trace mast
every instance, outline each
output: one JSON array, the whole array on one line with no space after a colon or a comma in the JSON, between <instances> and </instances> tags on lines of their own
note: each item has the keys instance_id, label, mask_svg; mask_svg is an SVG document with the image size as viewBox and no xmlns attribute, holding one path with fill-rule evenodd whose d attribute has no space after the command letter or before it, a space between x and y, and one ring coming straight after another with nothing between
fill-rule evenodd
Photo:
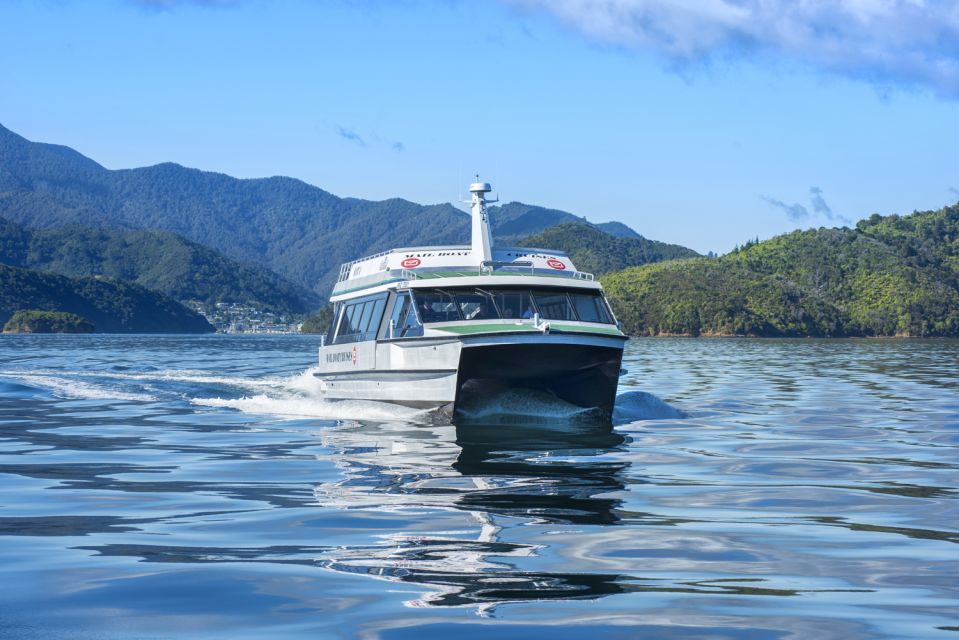
<instances>
[{"instance_id":1,"label":"mast","mask_svg":"<svg viewBox=\"0 0 959 640\"><path fill-rule=\"evenodd\" d=\"M486 206L487 201L484 195L492 190L490 183L480 182L477 174L476 181L470 185L469 190L472 195L470 203L472 220L471 249L472 256L480 264L492 260L492 251L493 243Z\"/></svg>"}]
</instances>

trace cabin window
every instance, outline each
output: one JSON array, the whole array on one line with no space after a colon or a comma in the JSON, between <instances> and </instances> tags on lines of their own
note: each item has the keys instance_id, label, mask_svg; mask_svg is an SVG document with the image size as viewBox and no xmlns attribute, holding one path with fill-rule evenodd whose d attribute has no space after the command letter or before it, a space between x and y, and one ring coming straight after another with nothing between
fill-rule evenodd
<instances>
[{"instance_id":1,"label":"cabin window","mask_svg":"<svg viewBox=\"0 0 959 640\"><path fill-rule=\"evenodd\" d=\"M329 328L326 335L325 344L333 344L338 324L339 314L343 305L336 303L334 306Z\"/></svg>"},{"instance_id":2,"label":"cabin window","mask_svg":"<svg viewBox=\"0 0 959 640\"><path fill-rule=\"evenodd\" d=\"M422 325L417 317L410 294L405 292L397 294L392 309L390 320L390 325L393 329L391 334L388 325L385 335L388 338L398 338L419 336L423 334L423 330Z\"/></svg>"},{"instance_id":3,"label":"cabin window","mask_svg":"<svg viewBox=\"0 0 959 640\"><path fill-rule=\"evenodd\" d=\"M451 294L442 290L424 290L415 292L416 310L423 323L444 322L462 320L459 310Z\"/></svg>"},{"instance_id":4,"label":"cabin window","mask_svg":"<svg viewBox=\"0 0 959 640\"><path fill-rule=\"evenodd\" d=\"M558 320L576 320L576 317L566 293L562 291L557 292L535 291L533 295L535 303L541 317L545 319Z\"/></svg>"},{"instance_id":5,"label":"cabin window","mask_svg":"<svg viewBox=\"0 0 959 640\"><path fill-rule=\"evenodd\" d=\"M547 320L561 320L613 324L612 317L600 292L554 289L532 290L517 288L491 288L418 289L414 291L417 312L423 323L429 323L494 319L530 319L536 314Z\"/></svg>"},{"instance_id":6,"label":"cabin window","mask_svg":"<svg viewBox=\"0 0 959 640\"><path fill-rule=\"evenodd\" d=\"M602 297L598 295L575 293L570 292L569 296L572 302L579 320L585 322L591 322L609 324L613 323L611 316Z\"/></svg>"},{"instance_id":7,"label":"cabin window","mask_svg":"<svg viewBox=\"0 0 959 640\"><path fill-rule=\"evenodd\" d=\"M499 290L493 289L492 293L501 318L510 319L517 319L532 318L536 311L529 291L521 290Z\"/></svg>"},{"instance_id":8,"label":"cabin window","mask_svg":"<svg viewBox=\"0 0 959 640\"><path fill-rule=\"evenodd\" d=\"M495 304L491 295L483 290L475 289L477 290L457 291L453 294L461 318L465 320L474 320L495 319L500 317Z\"/></svg>"},{"instance_id":9,"label":"cabin window","mask_svg":"<svg viewBox=\"0 0 959 640\"><path fill-rule=\"evenodd\" d=\"M387 294L381 294L377 296L342 303L343 308L333 344L371 340L375 339L376 332L382 320Z\"/></svg>"}]
</instances>

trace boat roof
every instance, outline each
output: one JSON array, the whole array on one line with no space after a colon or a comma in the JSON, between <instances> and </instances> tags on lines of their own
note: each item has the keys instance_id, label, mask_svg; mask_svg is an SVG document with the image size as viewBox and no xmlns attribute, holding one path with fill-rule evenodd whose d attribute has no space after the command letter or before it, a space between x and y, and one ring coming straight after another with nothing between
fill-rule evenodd
<instances>
[{"instance_id":1,"label":"boat roof","mask_svg":"<svg viewBox=\"0 0 959 640\"><path fill-rule=\"evenodd\" d=\"M365 290L396 282L430 279L444 279L444 286L451 286L450 278L464 278L463 285L468 286L476 284L476 278L495 277L499 284L521 284L526 277L533 277L529 284L542 284L543 278L566 279L573 285L595 287L593 274L578 271L565 252L547 249L515 247L496 247L492 249L492 259L478 264L470 246L452 246L396 248L343 264L331 297L332 301L363 294ZM501 276L512 276L507 283ZM548 280L551 285L556 280Z\"/></svg>"}]
</instances>

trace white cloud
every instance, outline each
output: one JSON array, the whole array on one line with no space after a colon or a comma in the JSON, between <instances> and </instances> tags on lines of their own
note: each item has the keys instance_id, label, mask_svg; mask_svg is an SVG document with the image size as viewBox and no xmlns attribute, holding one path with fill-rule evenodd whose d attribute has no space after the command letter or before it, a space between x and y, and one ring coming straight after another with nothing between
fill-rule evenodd
<instances>
[{"instance_id":1,"label":"white cloud","mask_svg":"<svg viewBox=\"0 0 959 640\"><path fill-rule=\"evenodd\" d=\"M882 84L890 83L929 87L941 95L959 98L959 0L502 0L508 4L529 11L547 12L593 40L638 50L654 51L677 63L694 63L718 56L745 56L770 54L799 61L827 71Z\"/></svg>"}]
</instances>

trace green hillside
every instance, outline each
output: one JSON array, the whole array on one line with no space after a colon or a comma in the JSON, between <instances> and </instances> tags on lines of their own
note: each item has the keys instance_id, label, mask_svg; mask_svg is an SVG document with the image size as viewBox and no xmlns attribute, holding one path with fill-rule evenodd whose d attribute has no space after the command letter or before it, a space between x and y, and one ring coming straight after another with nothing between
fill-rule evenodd
<instances>
[{"instance_id":1,"label":"green hillside","mask_svg":"<svg viewBox=\"0 0 959 640\"><path fill-rule=\"evenodd\" d=\"M78 315L92 323L97 332L116 333L195 333L212 332L213 328L204 318L168 297L135 284L92 278L76 278L0 265L0 325L5 324L17 311L28 310L65 312Z\"/></svg>"},{"instance_id":2,"label":"green hillside","mask_svg":"<svg viewBox=\"0 0 959 640\"><path fill-rule=\"evenodd\" d=\"M112 230L73 226L34 230L0 218L0 263L23 268L54 272L72 277L101 276L134 282L182 301L197 301L209 304L220 302L235 302L282 313L306 313L321 306L321 298L308 289L293 284L262 267L238 263L213 250L168 232L151 230Z\"/></svg>"},{"instance_id":3,"label":"green hillside","mask_svg":"<svg viewBox=\"0 0 959 640\"><path fill-rule=\"evenodd\" d=\"M685 247L634 237L616 237L593 226L580 223L565 223L546 230L523 240L521 244L525 246L555 249L565 251L579 270L593 273L599 275L633 266L679 258L697 257L699 254Z\"/></svg>"},{"instance_id":4,"label":"green hillside","mask_svg":"<svg viewBox=\"0 0 959 640\"><path fill-rule=\"evenodd\" d=\"M585 218L563 211L535 206L517 202L512 202L502 205L489 207L490 218L493 228L495 239L502 244L522 244L522 239L530 235L538 233L550 227L567 223L591 224Z\"/></svg>"},{"instance_id":5,"label":"green hillside","mask_svg":"<svg viewBox=\"0 0 959 640\"><path fill-rule=\"evenodd\" d=\"M75 314L69 313L48 311L26 310L15 312L3 327L3 333L94 333L94 327L89 321Z\"/></svg>"},{"instance_id":6,"label":"green hillside","mask_svg":"<svg viewBox=\"0 0 959 640\"><path fill-rule=\"evenodd\" d=\"M825 229L797 231L758 243L752 243L718 259L702 258L649 265L609 274L601 280L620 319L629 333L643 335L675 334L700 335L825 336L958 336L959 328L959 205L936 211L914 213L909 216L874 216L859 223L856 229Z\"/></svg>"},{"instance_id":7,"label":"green hillside","mask_svg":"<svg viewBox=\"0 0 959 640\"><path fill-rule=\"evenodd\" d=\"M374 201L339 197L295 179L283 177L243 180L168 163L130 170L109 170L67 147L31 142L0 126L0 216L32 228L75 226L117 229L158 229L170 231L241 262L265 266L294 283L325 297L329 294L341 263L395 247L469 243L469 216L449 204L421 205L400 199ZM574 214L517 203L492 208L491 218L496 239L504 243L533 234L559 223L584 220Z\"/></svg>"},{"instance_id":8,"label":"green hillside","mask_svg":"<svg viewBox=\"0 0 959 640\"><path fill-rule=\"evenodd\" d=\"M600 223L593 225L602 231L614 236L627 238L644 239L644 237L623 223L612 221L613 222Z\"/></svg>"}]
</instances>

